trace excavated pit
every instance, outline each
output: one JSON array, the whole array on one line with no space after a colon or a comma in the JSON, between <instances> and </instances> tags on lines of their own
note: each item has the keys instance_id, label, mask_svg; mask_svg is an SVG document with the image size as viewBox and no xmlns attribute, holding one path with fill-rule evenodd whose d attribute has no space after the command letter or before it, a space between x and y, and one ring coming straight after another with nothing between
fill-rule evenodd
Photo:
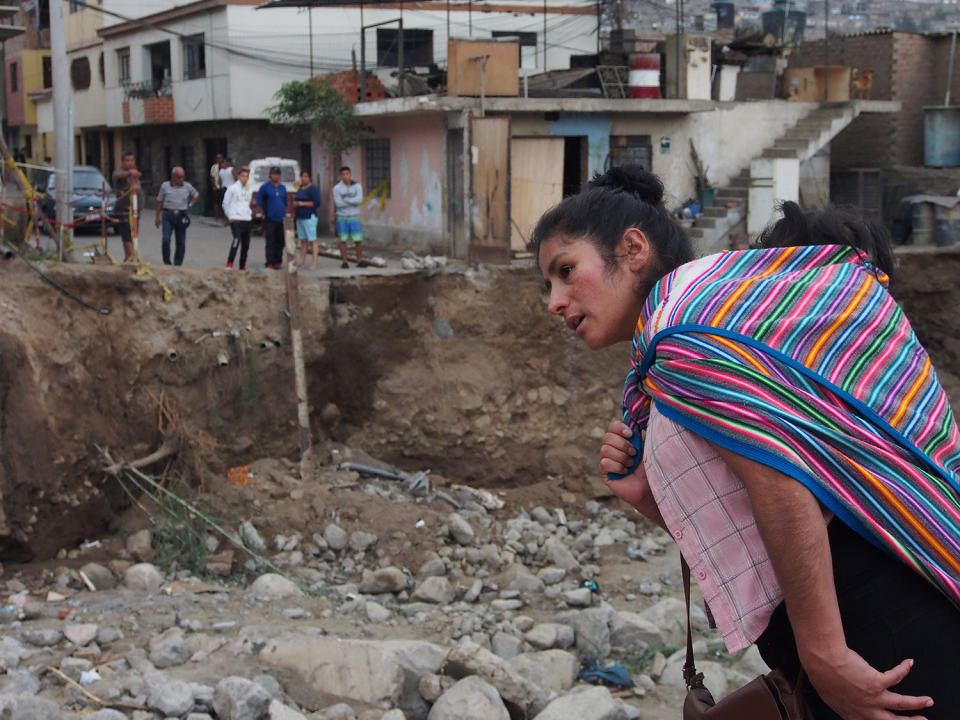
<instances>
[{"instance_id":1,"label":"excavated pit","mask_svg":"<svg viewBox=\"0 0 960 720\"><path fill-rule=\"evenodd\" d=\"M45 268L54 281L111 314L102 316L66 297L13 258L0 266L0 562L41 559L109 529L126 502L116 481L103 473L102 448L125 461L148 454L162 443L164 429L175 436L180 450L165 468L214 496L227 468L265 457L298 457L292 356L283 277L278 273L235 274L159 268L156 273L174 291L171 303L164 303L156 281L126 268L63 265ZM597 353L585 349L546 311L542 285L531 268L341 280L300 279L312 426L319 453L338 442L410 470L428 468L447 480L491 488L515 488L548 480L568 489L584 488L594 475L597 439L608 422L619 414L619 394L627 362L627 345ZM955 408L960 397L960 282L960 251L901 253L900 273L892 288L931 355Z\"/></svg>"}]
</instances>

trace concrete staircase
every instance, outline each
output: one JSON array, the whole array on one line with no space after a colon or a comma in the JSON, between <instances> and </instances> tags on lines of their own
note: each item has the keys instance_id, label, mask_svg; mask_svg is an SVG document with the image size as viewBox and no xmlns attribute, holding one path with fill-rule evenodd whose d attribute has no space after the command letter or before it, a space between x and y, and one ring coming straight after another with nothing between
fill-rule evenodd
<instances>
[{"instance_id":1,"label":"concrete staircase","mask_svg":"<svg viewBox=\"0 0 960 720\"><path fill-rule=\"evenodd\" d=\"M707 254L727 249L736 241L742 241L754 236L765 225L776 202L784 200L799 200L799 164L809 159L825 146L860 114L860 105L856 102L838 104L823 104L791 127L769 147L765 149L724 186L715 191L714 206L704 208L689 233L700 253Z\"/></svg>"}]
</instances>

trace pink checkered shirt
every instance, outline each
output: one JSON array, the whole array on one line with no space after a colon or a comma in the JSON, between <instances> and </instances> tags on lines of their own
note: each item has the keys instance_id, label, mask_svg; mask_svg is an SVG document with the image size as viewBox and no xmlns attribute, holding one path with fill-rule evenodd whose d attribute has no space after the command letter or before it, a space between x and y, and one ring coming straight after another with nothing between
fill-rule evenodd
<instances>
[{"instance_id":1,"label":"pink checkered shirt","mask_svg":"<svg viewBox=\"0 0 960 720\"><path fill-rule=\"evenodd\" d=\"M746 488L705 440L660 414L653 405L645 438L644 466L653 497L670 532L687 562L729 652L738 652L753 643L765 629L774 610L782 600L782 593L756 523Z\"/></svg>"}]
</instances>

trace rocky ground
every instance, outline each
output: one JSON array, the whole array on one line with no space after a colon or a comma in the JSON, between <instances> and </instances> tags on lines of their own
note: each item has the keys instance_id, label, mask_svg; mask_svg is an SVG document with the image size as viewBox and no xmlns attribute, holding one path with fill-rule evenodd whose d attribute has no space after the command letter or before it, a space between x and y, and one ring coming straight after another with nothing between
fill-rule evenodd
<instances>
[{"instance_id":1,"label":"rocky ground","mask_svg":"<svg viewBox=\"0 0 960 720\"><path fill-rule=\"evenodd\" d=\"M682 701L681 656L685 625L678 557L669 537L611 498L590 501L566 491L541 494L542 503L521 508L522 495L508 491L491 493L439 482L411 484L342 468L345 460L386 467L343 447L334 449L330 464L262 460L243 470L245 486L224 482L221 506L236 517L221 536L211 524L187 513L180 531L186 538L201 528L203 549L193 555L184 547L178 560L169 556L170 522L132 506L124 520L131 527L61 552L55 562L8 568L0 579L8 597L0 618L0 717L11 720L82 717L100 720L179 718L190 720L400 719L523 718L593 720L676 718ZM730 658L696 602L693 620L699 665L716 696L764 669L756 651ZM327 523L275 532L253 512L266 498L327 505ZM592 685L576 679L583 668L618 664L626 671L630 687ZM387 508L393 525L377 520ZM135 531L138 519L149 526Z\"/></svg>"}]
</instances>

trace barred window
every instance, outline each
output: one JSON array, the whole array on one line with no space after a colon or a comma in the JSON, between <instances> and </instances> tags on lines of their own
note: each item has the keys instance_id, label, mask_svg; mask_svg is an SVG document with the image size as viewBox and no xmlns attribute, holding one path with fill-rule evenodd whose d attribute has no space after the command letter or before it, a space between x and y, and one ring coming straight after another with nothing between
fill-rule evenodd
<instances>
[{"instance_id":1,"label":"barred window","mask_svg":"<svg viewBox=\"0 0 960 720\"><path fill-rule=\"evenodd\" d=\"M118 76L118 81L120 85L122 85L129 82L131 78L130 69L130 50L128 46L117 50Z\"/></svg>"},{"instance_id":2,"label":"barred window","mask_svg":"<svg viewBox=\"0 0 960 720\"><path fill-rule=\"evenodd\" d=\"M205 61L205 52L204 35L201 33L187 37L182 40L183 54L184 80L202 78L206 76Z\"/></svg>"},{"instance_id":3,"label":"barred window","mask_svg":"<svg viewBox=\"0 0 960 720\"><path fill-rule=\"evenodd\" d=\"M390 141L387 137L383 139L369 139L365 141L365 179L364 188L367 193L372 192L385 181L390 181ZM391 190L388 182L386 196L390 198Z\"/></svg>"}]
</instances>

